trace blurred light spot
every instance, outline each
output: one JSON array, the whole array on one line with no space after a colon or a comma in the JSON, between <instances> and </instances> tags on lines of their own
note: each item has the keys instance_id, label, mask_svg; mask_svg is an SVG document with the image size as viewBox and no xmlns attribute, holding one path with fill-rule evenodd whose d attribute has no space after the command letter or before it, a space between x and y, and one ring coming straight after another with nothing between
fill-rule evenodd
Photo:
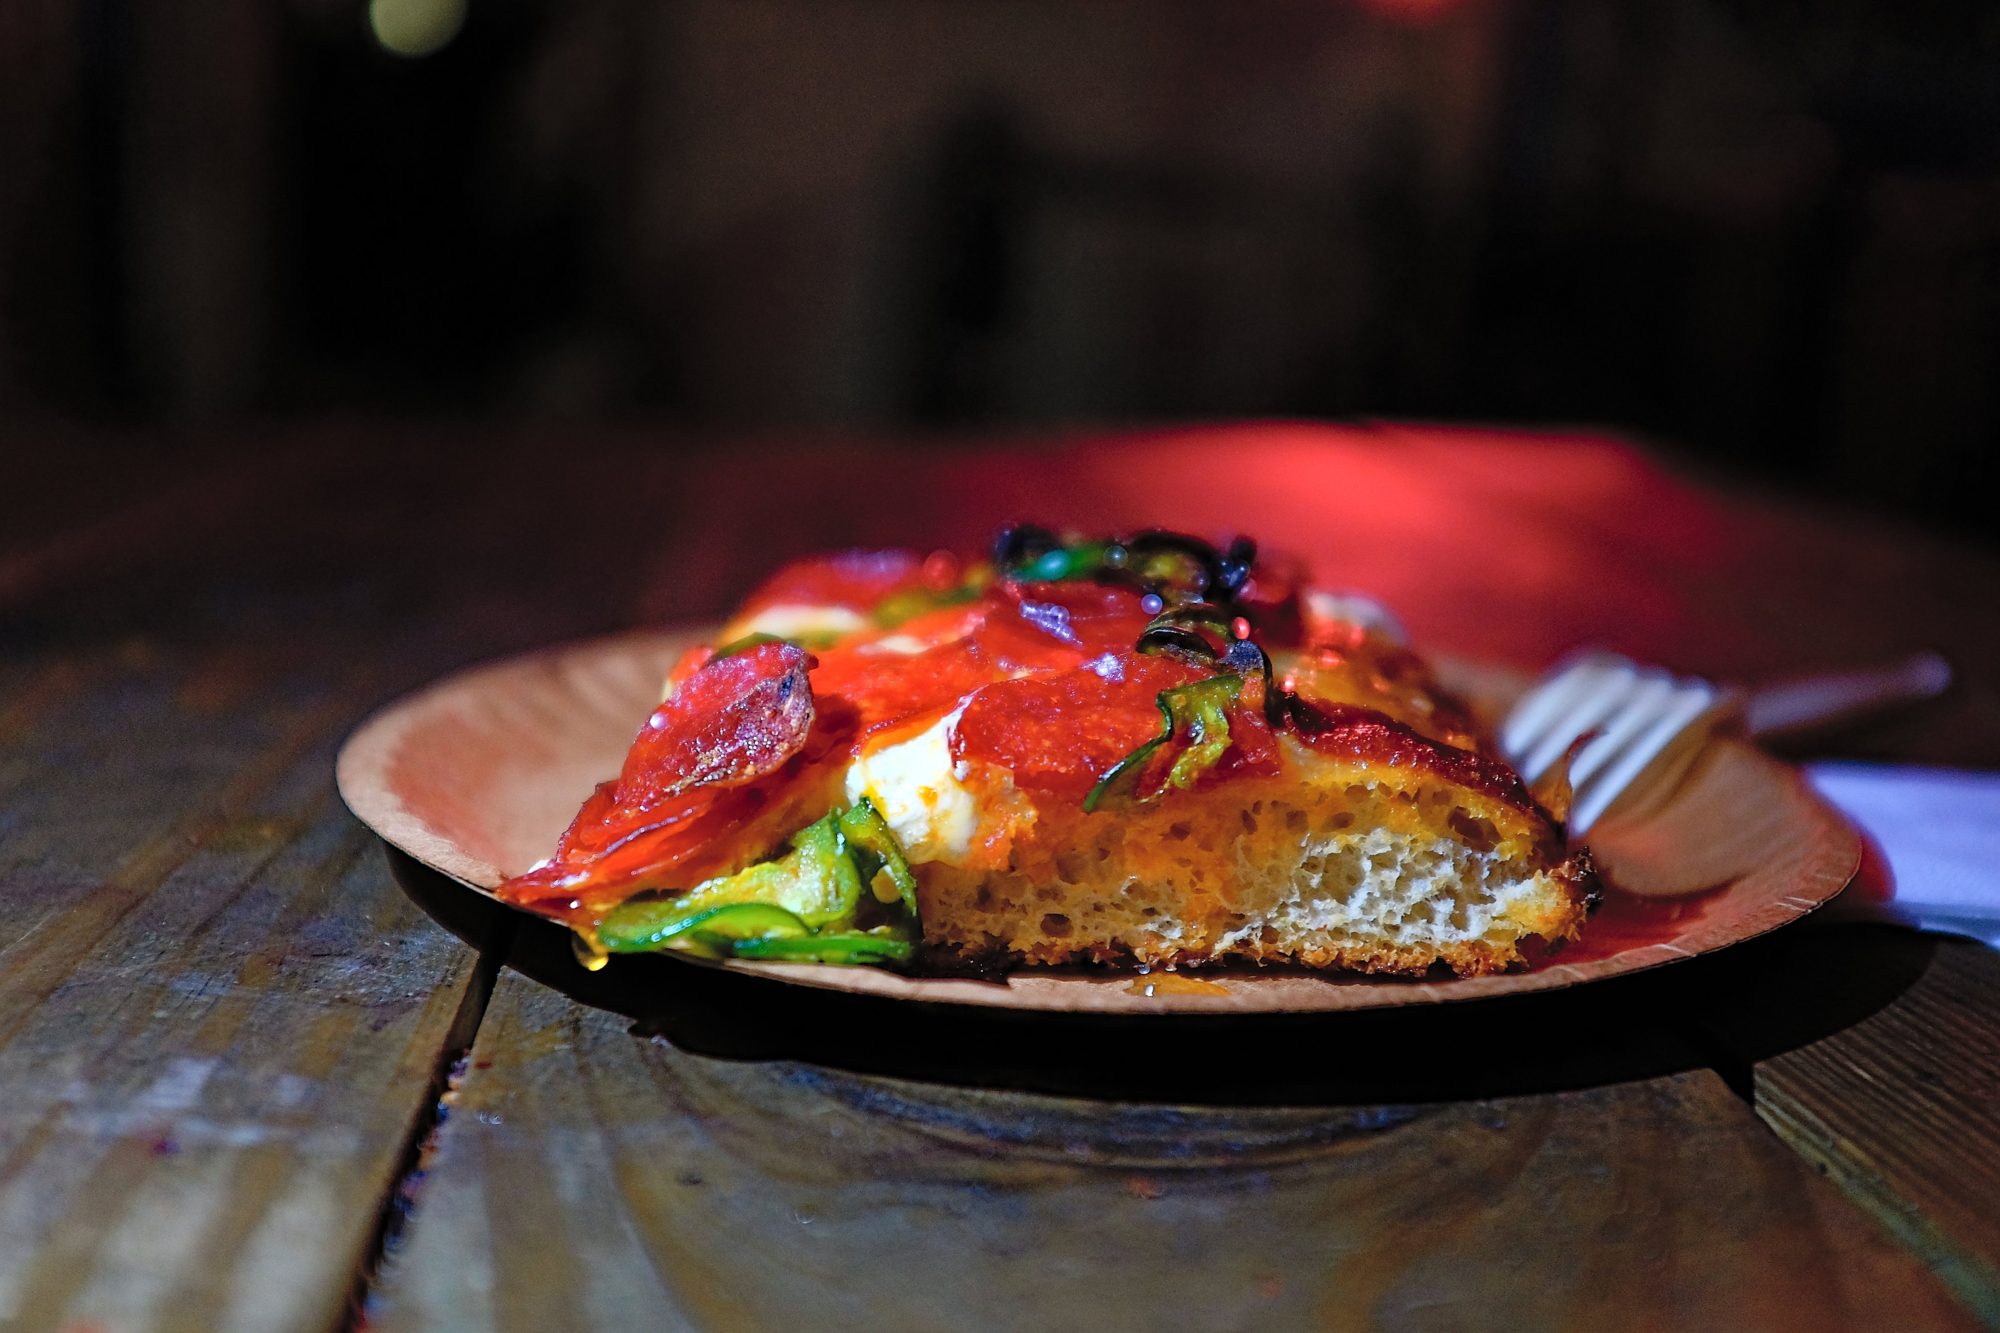
<instances>
[{"instance_id":1,"label":"blurred light spot","mask_svg":"<svg viewBox=\"0 0 2000 1333\"><path fill-rule=\"evenodd\" d=\"M392 54L407 57L419 57L431 54L448 44L462 29L467 14L467 0L369 0L368 17L371 31L377 43Z\"/></svg>"}]
</instances>

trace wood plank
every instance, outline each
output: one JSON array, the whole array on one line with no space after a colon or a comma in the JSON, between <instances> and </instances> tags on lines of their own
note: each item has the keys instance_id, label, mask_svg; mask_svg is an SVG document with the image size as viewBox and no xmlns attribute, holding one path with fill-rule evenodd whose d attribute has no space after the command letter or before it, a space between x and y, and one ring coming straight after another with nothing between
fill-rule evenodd
<instances>
[{"instance_id":1,"label":"wood plank","mask_svg":"<svg viewBox=\"0 0 2000 1333\"><path fill-rule=\"evenodd\" d=\"M1968 940L1929 937L1887 927L1844 927L1809 932L1782 942L1783 956L1773 956L1776 973L1820 978L1804 995L1776 995L1767 983L1734 990L1735 1002L1710 1017L1723 1040L1751 1066L1756 1109L1787 1142L1923 1258L1991 1325L2000 1326L2000 1114L2000 953ZM1819 991L1877 992L1868 1012L1829 1028L1823 1017L1808 1027L1786 1015L1825 1014Z\"/></svg>"},{"instance_id":2,"label":"wood plank","mask_svg":"<svg viewBox=\"0 0 2000 1333\"><path fill-rule=\"evenodd\" d=\"M343 1318L445 1064L468 1040L484 993L473 955L395 889L373 840L341 808L331 789L333 750L367 709L464 661L619 621L628 582L595 580L629 522L529 557L515 539L541 512L534 460L463 451L455 468L409 474L407 460L338 437L280 451L133 504L129 487L108 519L48 517L35 539L9 548L0 576L0 1328L328 1328Z\"/></svg>"},{"instance_id":3,"label":"wood plank","mask_svg":"<svg viewBox=\"0 0 2000 1333\"><path fill-rule=\"evenodd\" d=\"M1778 1142L1709 1071L1502 1097L1395 1105L1239 1106L1106 1102L852 1073L816 1064L699 1054L509 971L503 974L438 1140L406 1247L384 1271L370 1325L382 1329L743 1328L1622 1327L1960 1327L1969 1320L1932 1277ZM1292 1058L1318 1063L1341 1059L1340 1025L1327 1023ZM1180 1057L1210 1062L1218 1088L1247 1057L1227 1041Z\"/></svg>"},{"instance_id":4,"label":"wood plank","mask_svg":"<svg viewBox=\"0 0 2000 1333\"><path fill-rule=\"evenodd\" d=\"M627 624L715 614L782 556L855 540L941 541L1059 496L1058 520L1134 522L1185 514L1186 485L1164 473L1142 494L1138 453L958 454L850 445L687 451L656 439L497 440L350 427L289 436L261 472L262 438L223 452L253 472L183 500L127 485L121 515L85 526L40 517L0 560L0 1326L322 1327L336 1318L438 1061L469 1020L470 956L399 896L325 788L333 742L364 706L479 657ZM1399 1323L1610 1321L1784 1323L1952 1317L1923 1278L1699 1073L1563 1074L1569 1050L1618 1044L1606 1029L1519 1061L1511 1034L1482 1069L1482 1097L1457 1106L1465 1080L1371 1088L1344 1029L1307 1106L1259 1085L1266 1109L1101 1108L1025 1091L974 1093L722 1049L633 1039L620 1019L529 988L439 1140L438 1176L387 1286L393 1322L604 1323L621 1305L726 1324L778 1313L825 1325L880 1298L895 1323L970 1310L980 1282L1018 1302L982 1323L1093 1311L1105 1320L1355 1322L1357 1310ZM1351 532L1317 503L1286 506L1252 485L1203 496L1202 524L1275 514L1286 537ZM953 1054L952 1073L1010 1079L1034 1032ZM1336 558L1411 547L1379 537L1411 513L1354 528ZM1161 1059L1152 1074L1125 1061L1123 1086L1156 1099L1186 1078ZM755 525L729 521L751 475L767 477ZM1218 1080L1250 1081L1240 1050L1217 1048ZM1943 555L1894 584L1937 588ZM1795 664L1796 635L1763 644L1774 666ZM1721 607L1725 631L1776 622ZM1882 642L1875 606L1851 621ZM45 492L0 486L17 509ZM1325 442L1366 462L1367 441Z\"/></svg>"},{"instance_id":5,"label":"wood plank","mask_svg":"<svg viewBox=\"0 0 2000 1333\"><path fill-rule=\"evenodd\" d=\"M473 955L394 889L371 839L341 809L329 783L332 748L380 685L315 676L292 650L220 654L162 649L128 658L96 653L15 708L0 762L0 920L0 1090L0 1327L129 1329L326 1328L340 1321L445 1053L467 1040L481 1000Z\"/></svg>"}]
</instances>

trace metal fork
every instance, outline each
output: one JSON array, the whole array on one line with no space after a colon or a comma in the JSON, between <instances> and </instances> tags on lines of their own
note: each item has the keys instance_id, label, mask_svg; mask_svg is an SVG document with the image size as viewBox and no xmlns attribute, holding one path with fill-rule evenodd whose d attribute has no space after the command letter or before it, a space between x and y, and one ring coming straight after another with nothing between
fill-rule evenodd
<instances>
[{"instance_id":1,"label":"metal fork","mask_svg":"<svg viewBox=\"0 0 2000 1333\"><path fill-rule=\"evenodd\" d=\"M1502 753L1530 785L1542 778L1577 743L1569 774L1573 795L1568 829L1579 836L1623 800L1628 808L1639 809L1648 797L1667 792L1718 728L1737 728L1761 738L1812 730L1895 704L1933 697L1947 689L1953 676L1947 662L1935 653L1920 653L1886 668L1808 677L1747 692L1645 666L1616 654L1591 651L1559 665L1519 699L1503 722L1499 736Z\"/></svg>"}]
</instances>

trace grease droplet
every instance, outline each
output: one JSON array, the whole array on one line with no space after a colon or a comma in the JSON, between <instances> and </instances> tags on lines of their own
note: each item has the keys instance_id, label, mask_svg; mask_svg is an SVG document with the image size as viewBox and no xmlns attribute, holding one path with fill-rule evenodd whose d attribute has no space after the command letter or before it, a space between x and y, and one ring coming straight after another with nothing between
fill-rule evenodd
<instances>
[{"instance_id":1,"label":"grease droplet","mask_svg":"<svg viewBox=\"0 0 2000 1333\"><path fill-rule=\"evenodd\" d=\"M1226 995L1231 993L1225 985L1171 973L1163 973L1158 975L1137 977L1125 988L1129 993L1150 997L1169 995Z\"/></svg>"},{"instance_id":2,"label":"grease droplet","mask_svg":"<svg viewBox=\"0 0 2000 1333\"><path fill-rule=\"evenodd\" d=\"M609 955L593 934L588 934L580 931L572 935L572 950L577 961L586 971L595 972L603 969L608 963Z\"/></svg>"}]
</instances>

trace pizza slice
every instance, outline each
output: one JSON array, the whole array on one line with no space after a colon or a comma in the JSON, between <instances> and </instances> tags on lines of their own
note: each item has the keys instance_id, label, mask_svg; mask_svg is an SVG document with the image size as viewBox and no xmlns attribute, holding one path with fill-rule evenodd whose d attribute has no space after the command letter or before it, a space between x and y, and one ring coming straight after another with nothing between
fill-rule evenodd
<instances>
[{"instance_id":1,"label":"pizza slice","mask_svg":"<svg viewBox=\"0 0 2000 1333\"><path fill-rule=\"evenodd\" d=\"M895 552L848 552L786 568L753 595L716 640L680 661L618 776L592 796L549 861L502 887L508 899L565 920L606 951L672 948L715 956L894 964L1191 966L1231 959L1383 973L1498 972L1577 935L1595 893L1587 863L1423 663L1378 620L1304 594L1301 575L1240 539L1225 549L1167 532L1092 542L1017 527L979 562Z\"/></svg>"}]
</instances>

